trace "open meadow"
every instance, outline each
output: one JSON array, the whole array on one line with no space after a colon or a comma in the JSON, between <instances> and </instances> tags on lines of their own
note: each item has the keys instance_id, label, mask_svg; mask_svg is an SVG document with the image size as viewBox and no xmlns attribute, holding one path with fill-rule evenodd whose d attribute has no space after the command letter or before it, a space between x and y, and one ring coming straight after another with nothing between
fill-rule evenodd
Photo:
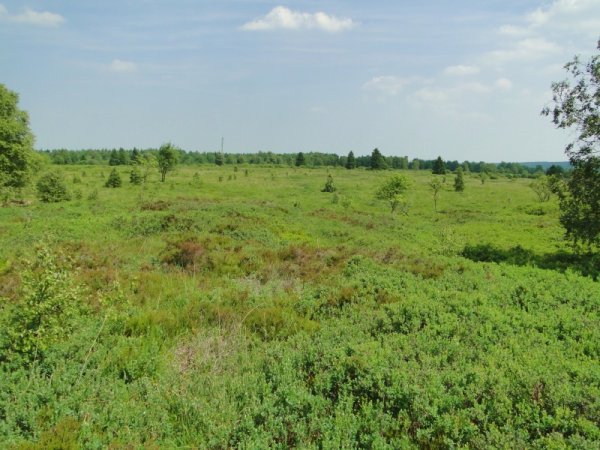
<instances>
[{"instance_id":1,"label":"open meadow","mask_svg":"<svg viewBox=\"0 0 600 450\"><path fill-rule=\"evenodd\" d=\"M73 197L69 202L41 203L32 190L24 193L25 204L0 208L0 382L0 448L326 448L598 448L600 438L600 298L598 257L574 254L563 238L557 199L539 203L528 179L498 176L482 183L476 174L465 174L465 192L453 191L454 174L447 174L435 208L429 171L373 171L360 169L192 165L180 166L161 183L157 170L139 187L128 182L130 167L119 166L123 187L105 188L109 166L49 166L45 169L62 174ZM391 213L389 204L374 197L379 185L397 172L411 179L404 210ZM337 191L321 192L330 173Z\"/></svg>"}]
</instances>

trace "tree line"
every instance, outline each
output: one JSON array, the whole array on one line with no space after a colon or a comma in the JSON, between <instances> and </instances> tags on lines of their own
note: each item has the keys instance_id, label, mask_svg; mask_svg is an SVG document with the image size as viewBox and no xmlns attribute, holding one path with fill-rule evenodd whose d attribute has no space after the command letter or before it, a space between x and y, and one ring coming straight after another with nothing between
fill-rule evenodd
<instances>
[{"instance_id":1,"label":"tree line","mask_svg":"<svg viewBox=\"0 0 600 450\"><path fill-rule=\"evenodd\" d=\"M237 165L246 164L318 167L328 166L333 167L389 169L422 170L437 172L440 158L432 160L417 158L410 159L406 156L383 156L377 148L369 155L355 156L352 151L346 157L331 153L316 152L282 153L266 152L246 153L194 152L177 149L179 164L189 165L195 164ZM145 155L158 155L158 149L120 149L94 149L72 150L63 149L43 150L39 153L47 156L51 163L61 165L108 165L113 166L134 164L137 159ZM540 165L532 166L511 162L491 163L471 161L442 160L446 171L455 172L459 167L465 172L497 174L507 174L523 177L528 177L547 171ZM552 171L564 171L563 166L553 166Z\"/></svg>"}]
</instances>

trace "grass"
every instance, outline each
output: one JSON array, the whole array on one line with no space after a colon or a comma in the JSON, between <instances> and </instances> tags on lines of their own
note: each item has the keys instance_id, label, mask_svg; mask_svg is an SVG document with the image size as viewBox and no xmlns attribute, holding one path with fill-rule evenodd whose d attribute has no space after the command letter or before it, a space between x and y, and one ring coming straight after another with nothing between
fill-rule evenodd
<instances>
[{"instance_id":1,"label":"grass","mask_svg":"<svg viewBox=\"0 0 600 450\"><path fill-rule=\"evenodd\" d=\"M29 270L36 284L35 254L40 242L50 249L81 293L78 313L54 317L42 326L73 330L34 357L13 352L1 332L0 445L5 447L124 448L457 448L596 448L600 438L600 332L597 258L574 255L562 239L556 202L539 203L527 180L498 178L484 182L466 173L464 193L455 193L448 175L435 213L429 173L406 171L413 184L407 193L408 215L390 215L388 204L375 199L376 189L392 172L380 171L242 166L235 173L233 167L181 166L162 183L155 172L142 187L129 184L128 168L119 167L123 188L104 188L109 167L49 167L62 173L77 198L69 202L0 208L0 319L5 330L15 331L17 311L23 308L23 274ZM322 193L329 172L338 191Z\"/></svg>"}]
</instances>

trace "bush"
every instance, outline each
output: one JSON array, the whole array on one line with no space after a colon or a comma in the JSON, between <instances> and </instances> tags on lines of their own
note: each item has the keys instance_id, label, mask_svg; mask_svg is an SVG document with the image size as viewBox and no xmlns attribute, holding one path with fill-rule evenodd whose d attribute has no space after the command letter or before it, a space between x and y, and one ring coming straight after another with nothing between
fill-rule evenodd
<instances>
[{"instance_id":1,"label":"bush","mask_svg":"<svg viewBox=\"0 0 600 450\"><path fill-rule=\"evenodd\" d=\"M130 175L130 183L136 185L141 185L143 181L143 177L141 172L138 167L135 167L131 170Z\"/></svg>"},{"instance_id":2,"label":"bush","mask_svg":"<svg viewBox=\"0 0 600 450\"><path fill-rule=\"evenodd\" d=\"M333 179L331 175L328 175L326 183L324 187L321 191L331 193L336 191L336 188L333 182Z\"/></svg>"},{"instance_id":3,"label":"bush","mask_svg":"<svg viewBox=\"0 0 600 450\"><path fill-rule=\"evenodd\" d=\"M41 359L49 348L66 337L72 328L74 318L78 310L79 288L73 284L69 266L64 261L62 255L52 253L46 246L41 246L37 251L36 260L24 274L23 293L22 299L14 308L8 318L8 322L3 331L2 347L4 358L11 359L18 355L24 358L24 362L29 362Z\"/></svg>"},{"instance_id":4,"label":"bush","mask_svg":"<svg viewBox=\"0 0 600 450\"><path fill-rule=\"evenodd\" d=\"M116 170L117 169L113 169L109 175L109 176L105 184L105 188L106 187L114 188L121 187L122 183L121 177L120 176Z\"/></svg>"},{"instance_id":5,"label":"bush","mask_svg":"<svg viewBox=\"0 0 600 450\"><path fill-rule=\"evenodd\" d=\"M63 180L57 173L47 173L39 179L36 185L38 198L43 202L49 203L54 202L69 201L71 197Z\"/></svg>"}]
</instances>

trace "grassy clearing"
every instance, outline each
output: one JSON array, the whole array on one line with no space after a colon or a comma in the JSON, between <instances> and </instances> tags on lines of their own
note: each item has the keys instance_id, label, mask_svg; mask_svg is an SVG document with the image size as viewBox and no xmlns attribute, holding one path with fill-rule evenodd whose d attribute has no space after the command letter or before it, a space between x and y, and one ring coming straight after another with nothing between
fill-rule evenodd
<instances>
[{"instance_id":1,"label":"grassy clearing","mask_svg":"<svg viewBox=\"0 0 600 450\"><path fill-rule=\"evenodd\" d=\"M118 167L124 183L119 189L104 188L109 167L51 167L62 172L75 199L69 202L0 208L0 318L3 324L0 393L0 444L20 448L47 448L53 444L76 447L287 448L444 448L451 447L500 448L596 448L600 438L600 321L597 258L573 256L563 242L556 202L539 203L527 180L501 178L484 182L466 173L464 193L455 193L448 175L435 213L429 173L405 171L413 184L407 195L409 215L391 215L387 203L374 199L377 188L392 173L355 170L198 166L180 167L161 184L156 173L142 187L129 184L128 168ZM39 302L24 308L28 283L38 289L49 270L34 260L40 242L48 249L80 301L67 312L39 311ZM30 323L31 329L63 330L60 339L40 341L35 353L14 349L6 332L18 333L24 310L32 317L53 318ZM330 172L338 191L321 193Z\"/></svg>"}]
</instances>

